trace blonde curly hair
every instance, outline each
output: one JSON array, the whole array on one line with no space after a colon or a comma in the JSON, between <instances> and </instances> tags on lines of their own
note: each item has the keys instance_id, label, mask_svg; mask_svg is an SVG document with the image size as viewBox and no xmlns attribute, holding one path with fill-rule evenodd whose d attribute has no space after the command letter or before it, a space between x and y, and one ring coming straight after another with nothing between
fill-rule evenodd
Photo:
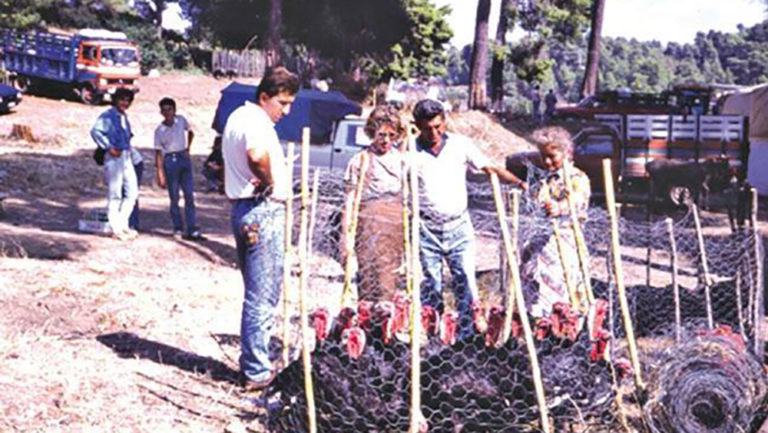
<instances>
[{"instance_id":1,"label":"blonde curly hair","mask_svg":"<svg viewBox=\"0 0 768 433\"><path fill-rule=\"evenodd\" d=\"M570 159L572 159L574 146L571 138L571 134L564 128L559 126L546 126L538 129L533 132L531 136L533 140L538 146L539 150L546 146L553 146L557 151L562 153Z\"/></svg>"}]
</instances>

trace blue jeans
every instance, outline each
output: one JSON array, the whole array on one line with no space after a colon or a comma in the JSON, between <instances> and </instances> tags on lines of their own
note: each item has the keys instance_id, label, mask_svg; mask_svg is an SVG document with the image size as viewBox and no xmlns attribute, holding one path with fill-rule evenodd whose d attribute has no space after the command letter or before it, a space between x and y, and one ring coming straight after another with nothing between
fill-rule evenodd
<instances>
[{"instance_id":1,"label":"blue jeans","mask_svg":"<svg viewBox=\"0 0 768 433\"><path fill-rule=\"evenodd\" d=\"M420 229L420 259L424 276L421 287L421 300L423 304L431 306L442 313L444 309L444 305L442 293L442 270L443 258L447 261L452 277L452 287L459 315L459 329L458 338L462 339L472 335L474 331L474 323L472 311L472 304L478 297L478 291L475 276L475 235L469 216L466 214L459 219L443 224L439 224L422 221Z\"/></svg>"},{"instance_id":2,"label":"blue jeans","mask_svg":"<svg viewBox=\"0 0 768 433\"><path fill-rule=\"evenodd\" d=\"M183 224L179 206L179 189L183 190L184 196L185 219L186 221L187 235L198 229L196 222L196 213L194 201L192 167L190 157L185 151L170 154L166 154L163 159L163 164L170 201L170 213L172 218L174 231L183 231Z\"/></svg>"},{"instance_id":3,"label":"blue jeans","mask_svg":"<svg viewBox=\"0 0 768 433\"><path fill-rule=\"evenodd\" d=\"M117 233L122 232L128 229L129 218L138 197L138 186L135 172L131 159L130 151L124 151L118 156L114 156L107 152L104 159L105 179L108 187L107 200L107 209L108 219L113 232Z\"/></svg>"},{"instance_id":4,"label":"blue jeans","mask_svg":"<svg viewBox=\"0 0 768 433\"><path fill-rule=\"evenodd\" d=\"M245 290L241 322L241 345L240 368L246 379L250 381L263 381L270 377L272 366L269 356L268 346L275 320L274 314L279 302L282 284L284 261L284 224L285 210L284 205L261 199L239 199L233 202L231 210L231 222L236 243L238 264L242 274Z\"/></svg>"},{"instance_id":5,"label":"blue jeans","mask_svg":"<svg viewBox=\"0 0 768 433\"><path fill-rule=\"evenodd\" d=\"M138 195L137 199L131 214L129 218L129 226L131 229L138 230L140 222L139 213L139 206ZM143 176L144 166L143 161L133 165L137 180L137 187L141 184Z\"/></svg>"}]
</instances>

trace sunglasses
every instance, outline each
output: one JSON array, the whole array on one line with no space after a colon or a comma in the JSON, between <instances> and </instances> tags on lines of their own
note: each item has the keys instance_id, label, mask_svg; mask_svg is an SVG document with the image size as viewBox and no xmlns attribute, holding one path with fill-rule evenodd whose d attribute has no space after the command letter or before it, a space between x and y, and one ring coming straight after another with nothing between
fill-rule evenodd
<instances>
[{"instance_id":1,"label":"sunglasses","mask_svg":"<svg viewBox=\"0 0 768 433\"><path fill-rule=\"evenodd\" d=\"M376 134L376 138L383 139L388 138L386 139L394 140L398 139L401 135L395 132L377 132Z\"/></svg>"}]
</instances>

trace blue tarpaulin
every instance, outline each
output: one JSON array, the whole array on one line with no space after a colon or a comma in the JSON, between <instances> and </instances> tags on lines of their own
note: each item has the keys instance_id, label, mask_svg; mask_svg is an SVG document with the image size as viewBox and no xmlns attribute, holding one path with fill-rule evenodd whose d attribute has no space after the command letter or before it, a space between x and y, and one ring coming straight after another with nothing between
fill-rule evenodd
<instances>
[{"instance_id":1,"label":"blue tarpaulin","mask_svg":"<svg viewBox=\"0 0 768 433\"><path fill-rule=\"evenodd\" d=\"M297 95L296 99L292 105L290 113L276 124L276 129L280 140L300 142L303 127L307 126L311 128L312 142L317 143L328 142L333 128L333 123L347 115L360 115L362 110L358 104L348 99L338 91L321 92L323 91L301 89ZM229 115L246 101L255 102L257 86L234 82L221 91L221 98L218 105L212 126L217 132L222 133Z\"/></svg>"}]
</instances>

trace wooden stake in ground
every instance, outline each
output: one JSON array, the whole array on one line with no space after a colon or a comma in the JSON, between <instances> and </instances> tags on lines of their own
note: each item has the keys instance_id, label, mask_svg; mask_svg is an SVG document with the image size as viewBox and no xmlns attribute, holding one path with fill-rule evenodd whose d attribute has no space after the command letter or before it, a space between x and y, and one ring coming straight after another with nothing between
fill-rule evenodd
<instances>
[{"instance_id":1,"label":"wooden stake in ground","mask_svg":"<svg viewBox=\"0 0 768 433\"><path fill-rule=\"evenodd\" d=\"M745 330L745 326L743 314L742 310L743 306L743 300L741 291L742 289L742 272L740 267L738 267L735 278L735 288L737 304L737 313L738 321L740 332L741 337L746 343L748 340Z\"/></svg>"},{"instance_id":2,"label":"wooden stake in ground","mask_svg":"<svg viewBox=\"0 0 768 433\"><path fill-rule=\"evenodd\" d=\"M750 220L753 231L754 256L756 263L756 268L755 287L754 294L755 298L753 302L754 308L754 315L753 324L754 330L753 334L754 342L754 353L759 354L763 354L763 349L760 342L762 341L761 334L761 323L762 319L760 315L760 311L762 307L762 300L761 296L763 283L763 273L764 271L762 258L760 252L761 240L757 225L758 205L758 194L756 188L751 188L752 210Z\"/></svg>"},{"instance_id":3,"label":"wooden stake in ground","mask_svg":"<svg viewBox=\"0 0 768 433\"><path fill-rule=\"evenodd\" d=\"M701 265L703 276L705 299L705 304L707 315L707 319L708 327L710 330L714 328L713 315L711 297L711 280L709 272L706 250L697 206L693 203L692 208L700 255Z\"/></svg>"},{"instance_id":4,"label":"wooden stake in ground","mask_svg":"<svg viewBox=\"0 0 768 433\"><path fill-rule=\"evenodd\" d=\"M317 206L319 191L319 175L321 169L317 168L314 172L313 182L311 192L310 222L308 236L307 254L310 266L311 267L313 251L312 247L313 243L314 229L316 225L316 220Z\"/></svg>"},{"instance_id":5,"label":"wooden stake in ground","mask_svg":"<svg viewBox=\"0 0 768 433\"><path fill-rule=\"evenodd\" d=\"M411 194L410 190L408 172L409 168L404 157L401 168L402 180L402 221L404 245L404 253L403 258L406 277L406 293L410 296L413 292L413 279L412 258L412 249L410 241L410 227L409 204L409 198ZM412 136L409 128L406 128L406 135L403 147L400 151L407 155L410 151Z\"/></svg>"},{"instance_id":6,"label":"wooden stake in ground","mask_svg":"<svg viewBox=\"0 0 768 433\"><path fill-rule=\"evenodd\" d=\"M568 290L572 308L576 309L580 309L581 305L580 298L575 285L572 280L568 269L562 237L558 224L558 220L555 218L549 218L552 224L553 236L554 237L563 274L564 279Z\"/></svg>"},{"instance_id":7,"label":"wooden stake in ground","mask_svg":"<svg viewBox=\"0 0 768 433\"><path fill-rule=\"evenodd\" d=\"M518 308L527 350L531 363L532 376L541 420L541 430L546 433L550 433L551 429L541 373L529 320L519 272L519 268L516 255L512 248L508 227L505 220L498 176L494 172L490 176L498 218L501 226L502 236L505 246L510 273L510 286L512 293L511 299L505 318L505 342L509 335L506 321L511 315L511 308L516 304Z\"/></svg>"},{"instance_id":8,"label":"wooden stake in ground","mask_svg":"<svg viewBox=\"0 0 768 433\"><path fill-rule=\"evenodd\" d=\"M411 385L411 393L410 424L409 433L418 433L426 419L421 411L420 365L421 361L420 351L421 335L421 314L420 281L418 269L420 256L419 252L420 244L420 202L418 182L418 169L415 163L416 148L413 144L410 129L407 134L410 150L410 184L413 222L411 228L411 270L409 277L411 281Z\"/></svg>"},{"instance_id":9,"label":"wooden stake in ground","mask_svg":"<svg viewBox=\"0 0 768 433\"><path fill-rule=\"evenodd\" d=\"M294 142L289 142L287 152L287 182L290 186L287 191L287 195L285 204L284 251L283 284L283 350L282 355L283 367L289 366L291 342L290 334L290 323L291 311L290 306L292 294L291 272L294 261L292 242L293 212L293 170L295 146Z\"/></svg>"},{"instance_id":10,"label":"wooden stake in ground","mask_svg":"<svg viewBox=\"0 0 768 433\"><path fill-rule=\"evenodd\" d=\"M640 364L632 321L627 300L623 277L623 272L621 260L621 250L619 238L619 232L618 219L616 213L616 209L614 187L610 159L607 158L603 160L603 169L607 210L610 218L611 230L611 243L613 263L613 267L619 299L619 303L622 313L626 336L628 344L630 359L634 372L636 388L641 392L645 390L645 385L642 378L642 372Z\"/></svg>"},{"instance_id":11,"label":"wooden stake in ground","mask_svg":"<svg viewBox=\"0 0 768 433\"><path fill-rule=\"evenodd\" d=\"M346 257L344 281L341 304L342 308L349 305L352 294L353 262L355 255L355 241L356 237L360 204L362 196L362 191L367 173L369 162L369 157L366 151L361 154L361 163L360 172L355 191L352 207L345 215L347 229L345 235L345 249Z\"/></svg>"},{"instance_id":12,"label":"wooden stake in ground","mask_svg":"<svg viewBox=\"0 0 768 433\"><path fill-rule=\"evenodd\" d=\"M586 295L580 299L586 299L589 305L594 304L594 297L592 289L589 268L589 256L588 251L581 227L581 223L577 214L576 207L573 198L573 189L571 181L571 166L569 161L563 163L564 184L566 191L566 195L570 218L571 223L578 256L583 284L583 295Z\"/></svg>"},{"instance_id":13,"label":"wooden stake in ground","mask_svg":"<svg viewBox=\"0 0 768 433\"><path fill-rule=\"evenodd\" d=\"M310 132L309 128L303 128L301 155L301 196L299 246L298 250L299 260L299 299L301 330L303 371L305 392L307 403L309 433L317 433L317 428L315 404L313 387L307 305L306 299L308 286L309 270L307 261L308 243L308 208L310 200L308 188Z\"/></svg>"},{"instance_id":14,"label":"wooden stake in ground","mask_svg":"<svg viewBox=\"0 0 768 433\"><path fill-rule=\"evenodd\" d=\"M516 308L515 301L515 285L521 283L513 278L513 274L518 265L515 248L512 242L512 237L505 217L504 206L501 194L501 190L497 175L494 172L490 177L493 193L494 201L499 222L501 229L502 239L505 255L504 261L507 265L507 271L509 274L509 279L505 296L505 318L503 328L501 345L507 342L511 334L511 325L514 312ZM513 210L514 215L517 210ZM521 310L525 309L524 305Z\"/></svg>"},{"instance_id":15,"label":"wooden stake in ground","mask_svg":"<svg viewBox=\"0 0 768 433\"><path fill-rule=\"evenodd\" d=\"M672 284L675 308L676 342L681 343L681 318L680 297L678 281L678 270L677 251L676 240L674 234L674 226L673 221L670 217L665 220L669 237L670 247L671 282Z\"/></svg>"}]
</instances>

